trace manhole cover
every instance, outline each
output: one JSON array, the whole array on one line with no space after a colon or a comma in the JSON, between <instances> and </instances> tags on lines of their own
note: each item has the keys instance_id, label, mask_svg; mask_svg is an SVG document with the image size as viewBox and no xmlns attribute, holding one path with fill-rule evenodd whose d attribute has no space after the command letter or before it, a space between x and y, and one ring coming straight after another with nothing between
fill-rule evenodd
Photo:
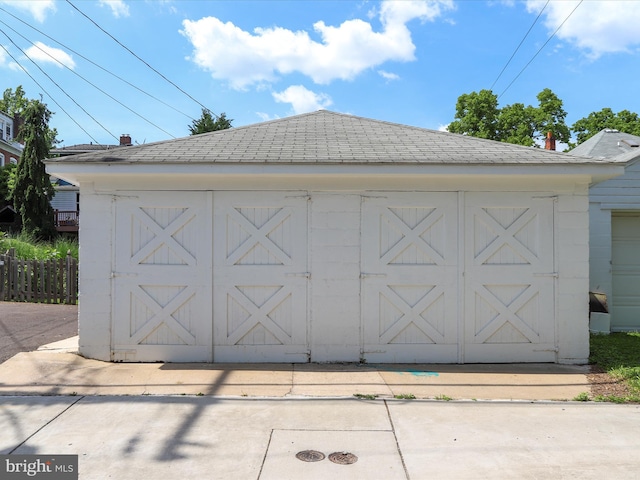
<instances>
[{"instance_id":1,"label":"manhole cover","mask_svg":"<svg viewBox=\"0 0 640 480\"><path fill-rule=\"evenodd\" d=\"M321 452L313 450L305 450L297 453L296 456L299 460L307 462L315 462L323 460L326 456Z\"/></svg>"},{"instance_id":2,"label":"manhole cover","mask_svg":"<svg viewBox=\"0 0 640 480\"><path fill-rule=\"evenodd\" d=\"M336 452L329 454L328 458L332 462L337 464L346 465L355 463L358 459L356 455L346 452Z\"/></svg>"}]
</instances>

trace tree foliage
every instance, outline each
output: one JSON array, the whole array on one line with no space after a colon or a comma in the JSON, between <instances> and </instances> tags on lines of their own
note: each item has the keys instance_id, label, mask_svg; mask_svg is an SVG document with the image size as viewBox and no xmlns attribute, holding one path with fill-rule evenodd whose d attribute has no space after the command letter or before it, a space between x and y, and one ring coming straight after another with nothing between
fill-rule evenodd
<instances>
[{"instance_id":1,"label":"tree foliage","mask_svg":"<svg viewBox=\"0 0 640 480\"><path fill-rule=\"evenodd\" d=\"M203 108L201 117L198 119L193 121L190 127L188 127L191 135L195 135L210 132L232 128L231 123L234 119L227 119L224 112L214 118L214 114L210 110Z\"/></svg>"},{"instance_id":2,"label":"tree foliage","mask_svg":"<svg viewBox=\"0 0 640 480\"><path fill-rule=\"evenodd\" d=\"M18 166L12 163L7 163L4 167L0 167L0 206L2 206L4 200L10 200L13 189L15 185L15 172Z\"/></svg>"},{"instance_id":3,"label":"tree foliage","mask_svg":"<svg viewBox=\"0 0 640 480\"><path fill-rule=\"evenodd\" d=\"M611 108L603 108L602 110L590 113L587 117L582 118L573 124L572 129L576 135L576 145L582 143L602 130L608 128L613 129L630 134L640 136L640 118L638 114L627 110L623 110L615 114Z\"/></svg>"},{"instance_id":4,"label":"tree foliage","mask_svg":"<svg viewBox=\"0 0 640 480\"><path fill-rule=\"evenodd\" d=\"M20 84L15 90L8 88L4 90L0 104L0 110L12 117L17 116L24 121L24 114L29 104L40 101L33 99L27 99L23 88ZM51 129L47 124L47 128L45 137L51 150L58 142L57 137L57 129ZM23 144L25 139L21 128L19 127L14 137Z\"/></svg>"},{"instance_id":5,"label":"tree foliage","mask_svg":"<svg viewBox=\"0 0 640 480\"><path fill-rule=\"evenodd\" d=\"M51 239L56 233L54 225L53 212L50 201L54 194L54 189L46 172L43 160L49 156L50 145L47 138L48 124L51 114L45 104L39 101L30 101L24 111L24 124L22 128L24 143L24 149L17 166L15 186L12 195L14 207L21 217L23 231L39 239Z\"/></svg>"},{"instance_id":6,"label":"tree foliage","mask_svg":"<svg viewBox=\"0 0 640 480\"><path fill-rule=\"evenodd\" d=\"M570 138L570 131L565 122L567 113L564 111L562 101L548 88L542 91L537 95L538 107L517 103L498 108L498 96L490 90L483 90L461 95L458 99L456 106L455 120L449 124L448 131L458 133L476 137L528 146L534 146L540 144L550 130L559 141L567 143Z\"/></svg>"}]
</instances>

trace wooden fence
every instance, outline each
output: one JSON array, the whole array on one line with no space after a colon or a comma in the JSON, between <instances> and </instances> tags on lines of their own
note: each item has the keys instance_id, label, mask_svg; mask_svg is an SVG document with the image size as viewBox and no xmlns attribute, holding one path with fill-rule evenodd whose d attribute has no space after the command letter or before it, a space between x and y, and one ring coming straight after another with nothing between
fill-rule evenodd
<instances>
[{"instance_id":1,"label":"wooden fence","mask_svg":"<svg viewBox=\"0 0 640 480\"><path fill-rule=\"evenodd\" d=\"M0 255L0 301L18 301L38 303L55 303L76 304L78 295L78 275L77 260L68 253L66 258L49 260L23 260L15 258L15 252L11 250L4 255Z\"/></svg>"}]
</instances>

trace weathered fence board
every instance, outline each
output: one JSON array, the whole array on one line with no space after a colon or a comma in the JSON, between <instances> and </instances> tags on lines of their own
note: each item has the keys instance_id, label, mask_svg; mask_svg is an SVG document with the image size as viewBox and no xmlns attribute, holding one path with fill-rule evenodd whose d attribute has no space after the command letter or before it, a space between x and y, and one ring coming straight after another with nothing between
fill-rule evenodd
<instances>
[{"instance_id":1,"label":"weathered fence board","mask_svg":"<svg viewBox=\"0 0 640 480\"><path fill-rule=\"evenodd\" d=\"M0 255L0 301L19 301L39 303L57 303L76 304L78 295L78 268L77 261L69 254L64 259L44 260L26 260L16 259L14 251L9 251L4 255Z\"/></svg>"}]
</instances>

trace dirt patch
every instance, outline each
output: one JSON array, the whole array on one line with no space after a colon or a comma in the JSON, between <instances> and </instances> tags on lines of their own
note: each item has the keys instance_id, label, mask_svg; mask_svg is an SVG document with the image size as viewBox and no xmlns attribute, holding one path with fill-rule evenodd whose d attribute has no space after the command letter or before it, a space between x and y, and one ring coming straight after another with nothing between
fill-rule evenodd
<instances>
[{"instance_id":1,"label":"dirt patch","mask_svg":"<svg viewBox=\"0 0 640 480\"><path fill-rule=\"evenodd\" d=\"M624 381L613 377L597 366L591 366L591 372L587 374L587 378L590 383L592 397L601 396L606 397L611 396L622 397L626 397L631 395L629 388L625 385Z\"/></svg>"}]
</instances>

